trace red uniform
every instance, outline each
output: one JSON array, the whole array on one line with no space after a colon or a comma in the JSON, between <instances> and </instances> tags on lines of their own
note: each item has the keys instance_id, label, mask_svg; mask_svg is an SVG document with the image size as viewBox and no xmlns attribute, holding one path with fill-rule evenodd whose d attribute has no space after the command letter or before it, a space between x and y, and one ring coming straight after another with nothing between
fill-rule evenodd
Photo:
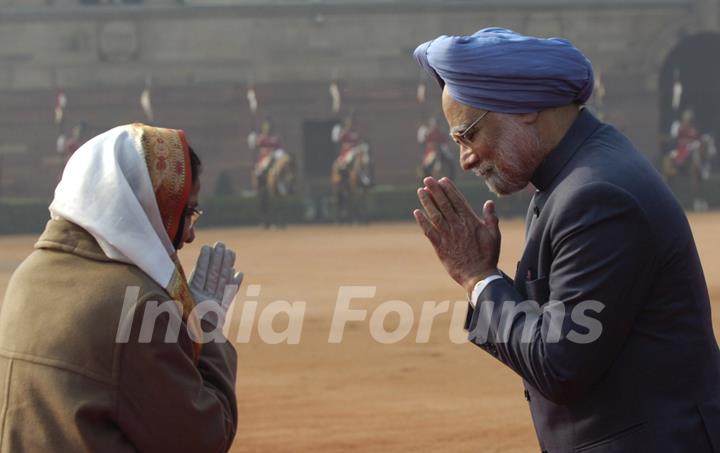
<instances>
[{"instance_id":1,"label":"red uniform","mask_svg":"<svg viewBox=\"0 0 720 453\"><path fill-rule=\"evenodd\" d=\"M259 150L255 168L256 173L261 173L269 164L273 154L276 150L282 148L278 138L275 136L263 134L259 134L256 139L255 146Z\"/></svg>"},{"instance_id":2,"label":"red uniform","mask_svg":"<svg viewBox=\"0 0 720 453\"><path fill-rule=\"evenodd\" d=\"M340 150L338 158L339 160L346 159L348 154L360 143L360 137L358 133L352 129L344 129L340 136Z\"/></svg>"},{"instance_id":3,"label":"red uniform","mask_svg":"<svg viewBox=\"0 0 720 453\"><path fill-rule=\"evenodd\" d=\"M448 139L447 135L438 127L435 127L426 133L423 143L425 145L424 149L424 153L422 159L423 163L432 153L438 152L440 147L441 146L447 143Z\"/></svg>"},{"instance_id":4,"label":"red uniform","mask_svg":"<svg viewBox=\"0 0 720 453\"><path fill-rule=\"evenodd\" d=\"M697 129L692 125L681 125L678 131L677 142L677 149L676 164L682 164L690 154L690 144L700 139L700 135Z\"/></svg>"}]
</instances>

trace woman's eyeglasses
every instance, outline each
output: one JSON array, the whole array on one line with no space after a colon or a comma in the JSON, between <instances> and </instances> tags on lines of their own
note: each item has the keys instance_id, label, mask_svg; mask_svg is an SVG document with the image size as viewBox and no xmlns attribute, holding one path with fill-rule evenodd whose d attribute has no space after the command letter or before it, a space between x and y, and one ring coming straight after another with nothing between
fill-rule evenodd
<instances>
[{"instance_id":1,"label":"woman's eyeglasses","mask_svg":"<svg viewBox=\"0 0 720 453\"><path fill-rule=\"evenodd\" d=\"M196 207L192 208L190 208L186 209L185 215L186 219L189 219L189 227L191 228L195 226L195 225L203 214L203 211L199 209Z\"/></svg>"}]
</instances>

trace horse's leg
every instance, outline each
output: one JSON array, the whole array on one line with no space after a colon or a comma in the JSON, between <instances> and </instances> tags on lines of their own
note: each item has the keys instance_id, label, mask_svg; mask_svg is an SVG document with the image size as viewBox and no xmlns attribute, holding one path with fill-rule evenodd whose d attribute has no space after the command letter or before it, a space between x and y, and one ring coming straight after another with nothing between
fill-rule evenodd
<instances>
[{"instance_id":1,"label":"horse's leg","mask_svg":"<svg viewBox=\"0 0 720 453\"><path fill-rule=\"evenodd\" d=\"M261 224L264 228L269 228L270 224L269 213L269 196L268 189L264 183L259 186L258 190L259 200L258 198Z\"/></svg>"},{"instance_id":2,"label":"horse's leg","mask_svg":"<svg viewBox=\"0 0 720 453\"><path fill-rule=\"evenodd\" d=\"M286 228L286 196L278 194L274 199L275 221L279 228Z\"/></svg>"},{"instance_id":3,"label":"horse's leg","mask_svg":"<svg viewBox=\"0 0 720 453\"><path fill-rule=\"evenodd\" d=\"M341 181L336 188L335 193L335 222L339 224L341 216L342 198L342 190Z\"/></svg>"},{"instance_id":4,"label":"horse's leg","mask_svg":"<svg viewBox=\"0 0 720 453\"><path fill-rule=\"evenodd\" d=\"M708 207L707 203L703 197L702 189L703 185L702 174L702 168L700 162L695 160L690 162L690 169L691 189L693 200L693 209L696 211L706 211Z\"/></svg>"},{"instance_id":5,"label":"horse's leg","mask_svg":"<svg viewBox=\"0 0 720 453\"><path fill-rule=\"evenodd\" d=\"M268 220L271 227L277 226L277 217L276 194L275 193L269 191L270 193L268 197Z\"/></svg>"},{"instance_id":6,"label":"horse's leg","mask_svg":"<svg viewBox=\"0 0 720 453\"><path fill-rule=\"evenodd\" d=\"M343 221L347 223L352 223L352 193L348 184L344 189L343 204Z\"/></svg>"},{"instance_id":7,"label":"horse's leg","mask_svg":"<svg viewBox=\"0 0 720 453\"><path fill-rule=\"evenodd\" d=\"M360 223L365 225L369 223L368 220L368 189L364 187L360 189L359 198L359 213Z\"/></svg>"},{"instance_id":8,"label":"horse's leg","mask_svg":"<svg viewBox=\"0 0 720 453\"><path fill-rule=\"evenodd\" d=\"M358 209L358 186L350 189L350 201L349 206L350 216L349 220L351 224L355 224L359 221L358 218L359 214Z\"/></svg>"},{"instance_id":9,"label":"horse's leg","mask_svg":"<svg viewBox=\"0 0 720 453\"><path fill-rule=\"evenodd\" d=\"M337 187L336 194L336 223L340 223L344 220L345 200L346 196L345 189L345 181L341 180Z\"/></svg>"}]
</instances>

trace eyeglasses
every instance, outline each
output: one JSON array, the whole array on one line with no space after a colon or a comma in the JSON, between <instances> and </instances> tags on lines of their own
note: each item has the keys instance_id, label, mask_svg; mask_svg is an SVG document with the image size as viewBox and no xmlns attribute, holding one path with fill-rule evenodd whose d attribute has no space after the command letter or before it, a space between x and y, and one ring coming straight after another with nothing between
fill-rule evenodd
<instances>
[{"instance_id":1,"label":"eyeglasses","mask_svg":"<svg viewBox=\"0 0 720 453\"><path fill-rule=\"evenodd\" d=\"M189 225L190 228L194 227L195 225L203 214L203 211L198 209L197 207L193 207L195 208L190 208L186 209L185 213L185 217L190 220Z\"/></svg>"},{"instance_id":2,"label":"eyeglasses","mask_svg":"<svg viewBox=\"0 0 720 453\"><path fill-rule=\"evenodd\" d=\"M475 127L490 111L486 111L481 115L467 127L463 131L459 132L455 132L450 134L451 139L457 143L470 147L472 144L472 137L468 137L469 132L471 132Z\"/></svg>"}]
</instances>

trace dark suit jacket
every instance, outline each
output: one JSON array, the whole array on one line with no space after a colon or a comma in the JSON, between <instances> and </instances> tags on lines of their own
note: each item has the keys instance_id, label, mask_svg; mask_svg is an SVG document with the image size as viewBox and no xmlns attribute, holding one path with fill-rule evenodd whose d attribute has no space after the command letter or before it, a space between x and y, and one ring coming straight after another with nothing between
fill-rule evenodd
<instances>
[{"instance_id":1,"label":"dark suit jacket","mask_svg":"<svg viewBox=\"0 0 720 453\"><path fill-rule=\"evenodd\" d=\"M526 244L514 281L508 278L491 282L479 297L475 311L471 306L466 324L471 340L514 370L524 379L528 401L542 450L553 452L720 452L720 353L712 329L708 291L687 217L654 168L621 133L584 110L559 145L541 164L531 180L537 190L528 210Z\"/></svg>"}]
</instances>

